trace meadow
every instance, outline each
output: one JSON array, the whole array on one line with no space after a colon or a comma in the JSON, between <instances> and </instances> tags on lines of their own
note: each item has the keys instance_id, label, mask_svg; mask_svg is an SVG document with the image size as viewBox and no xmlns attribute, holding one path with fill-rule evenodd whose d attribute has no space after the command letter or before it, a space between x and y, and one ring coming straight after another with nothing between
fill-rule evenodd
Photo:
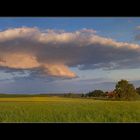
<instances>
[{"instance_id":1,"label":"meadow","mask_svg":"<svg viewBox=\"0 0 140 140\"><path fill-rule=\"evenodd\" d=\"M112 101L100 100L76 98L53 97L19 97L13 98L9 97L3 98L5 97L1 98L0 99L0 122L140 122L140 101Z\"/></svg>"}]
</instances>

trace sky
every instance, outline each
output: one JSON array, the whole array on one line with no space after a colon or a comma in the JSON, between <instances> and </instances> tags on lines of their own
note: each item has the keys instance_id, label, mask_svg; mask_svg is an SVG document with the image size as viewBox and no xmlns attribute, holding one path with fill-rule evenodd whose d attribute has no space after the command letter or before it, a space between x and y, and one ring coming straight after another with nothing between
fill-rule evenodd
<instances>
[{"instance_id":1,"label":"sky","mask_svg":"<svg viewBox=\"0 0 140 140\"><path fill-rule=\"evenodd\" d=\"M140 87L140 73L139 75L140 67L140 17L72 17L0 17L0 93L34 94L41 93L66 93L71 92L80 93L84 93L92 90L99 89L106 91L114 90L116 82L121 79L125 79L134 84L136 87Z\"/></svg>"}]
</instances>

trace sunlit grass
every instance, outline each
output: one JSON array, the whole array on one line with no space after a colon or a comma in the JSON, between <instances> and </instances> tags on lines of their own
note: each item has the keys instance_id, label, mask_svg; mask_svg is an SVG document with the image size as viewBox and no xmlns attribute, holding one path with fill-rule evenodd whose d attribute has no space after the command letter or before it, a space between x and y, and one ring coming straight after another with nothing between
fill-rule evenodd
<instances>
[{"instance_id":1,"label":"sunlit grass","mask_svg":"<svg viewBox=\"0 0 140 140\"><path fill-rule=\"evenodd\" d=\"M0 122L140 122L140 101L105 101L90 99L71 98L51 97L21 97L19 98L0 98Z\"/></svg>"}]
</instances>

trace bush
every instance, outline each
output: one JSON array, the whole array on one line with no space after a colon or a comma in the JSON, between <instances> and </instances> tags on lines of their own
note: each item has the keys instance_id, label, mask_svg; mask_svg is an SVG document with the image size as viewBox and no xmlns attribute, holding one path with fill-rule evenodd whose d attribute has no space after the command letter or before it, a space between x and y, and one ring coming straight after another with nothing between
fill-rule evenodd
<instances>
[{"instance_id":1,"label":"bush","mask_svg":"<svg viewBox=\"0 0 140 140\"><path fill-rule=\"evenodd\" d=\"M101 97L105 96L105 93L101 90L96 90L92 91L86 94L87 97Z\"/></svg>"},{"instance_id":2,"label":"bush","mask_svg":"<svg viewBox=\"0 0 140 140\"><path fill-rule=\"evenodd\" d=\"M140 96L140 87L138 87L137 89L136 87L136 91Z\"/></svg>"}]
</instances>

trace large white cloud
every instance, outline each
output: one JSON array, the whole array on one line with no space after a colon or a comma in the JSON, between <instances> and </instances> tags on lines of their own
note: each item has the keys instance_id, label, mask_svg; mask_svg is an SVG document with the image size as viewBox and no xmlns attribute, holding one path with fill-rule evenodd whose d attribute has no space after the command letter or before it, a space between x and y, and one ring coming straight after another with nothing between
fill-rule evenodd
<instances>
[{"instance_id":1,"label":"large white cloud","mask_svg":"<svg viewBox=\"0 0 140 140\"><path fill-rule=\"evenodd\" d=\"M52 30L42 30L35 28L22 27L20 28L8 29L0 32L0 67L11 69L25 70L23 69L31 70L38 69L43 74L51 76L72 78L76 77L76 74L70 70L70 67L77 67L81 69L86 69L105 68L109 69L122 68L129 68L140 67L140 45L124 42L119 42L109 38L99 36L94 30L85 29L73 32L60 31Z\"/></svg>"}]
</instances>

